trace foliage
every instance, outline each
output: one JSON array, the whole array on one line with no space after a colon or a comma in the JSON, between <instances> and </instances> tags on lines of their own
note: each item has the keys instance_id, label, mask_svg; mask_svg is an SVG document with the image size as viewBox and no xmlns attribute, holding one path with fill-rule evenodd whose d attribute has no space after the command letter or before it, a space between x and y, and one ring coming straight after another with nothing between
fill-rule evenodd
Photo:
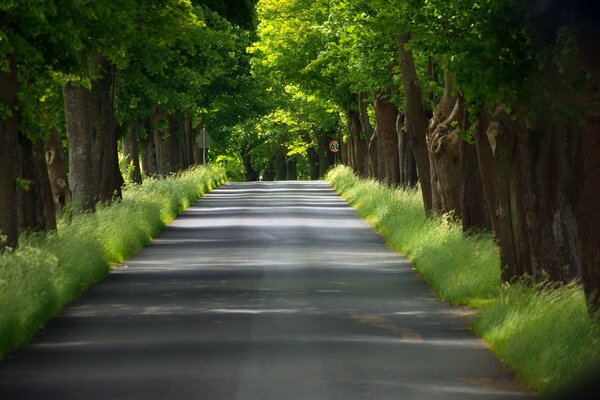
<instances>
[{"instance_id":1,"label":"foliage","mask_svg":"<svg viewBox=\"0 0 600 400\"><path fill-rule=\"evenodd\" d=\"M110 205L99 206L96 213L84 214L61 220L56 231L22 238L19 248L11 252L0 253L0 357L26 342L46 321L66 304L74 300L90 285L106 276L111 266L122 261L139 250L167 224L195 200L224 180L224 172L217 168L198 167L170 178L159 180L147 179L142 185L128 187L121 202Z\"/></svg>"}]
</instances>

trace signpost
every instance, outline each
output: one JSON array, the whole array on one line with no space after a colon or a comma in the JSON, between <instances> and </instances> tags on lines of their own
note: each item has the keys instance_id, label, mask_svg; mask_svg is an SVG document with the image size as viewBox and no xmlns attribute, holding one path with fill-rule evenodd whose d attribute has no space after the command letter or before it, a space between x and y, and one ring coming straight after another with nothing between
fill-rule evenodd
<instances>
[{"instance_id":1,"label":"signpost","mask_svg":"<svg viewBox=\"0 0 600 400\"><path fill-rule=\"evenodd\" d=\"M334 155L334 164L337 164L337 153L338 153L340 149L340 145L338 140L336 139L330 139L328 142L328 152Z\"/></svg>"},{"instance_id":2,"label":"signpost","mask_svg":"<svg viewBox=\"0 0 600 400\"><path fill-rule=\"evenodd\" d=\"M333 154L334 154L338 153L340 148L339 141L336 139L330 139L328 143L328 151Z\"/></svg>"}]
</instances>

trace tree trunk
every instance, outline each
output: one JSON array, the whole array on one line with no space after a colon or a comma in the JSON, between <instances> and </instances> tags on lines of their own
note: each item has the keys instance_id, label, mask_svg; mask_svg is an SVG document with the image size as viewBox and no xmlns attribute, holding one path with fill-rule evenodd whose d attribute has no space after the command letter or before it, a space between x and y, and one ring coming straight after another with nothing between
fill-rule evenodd
<instances>
[{"instance_id":1,"label":"tree trunk","mask_svg":"<svg viewBox=\"0 0 600 400\"><path fill-rule=\"evenodd\" d=\"M47 173L44 175L39 174L41 169L36 164L36 158L34 155L34 147L32 141L21 133L19 140L17 163L18 170L17 174L22 183L17 188L18 217L19 221L19 230L25 232L38 232L46 230L46 219L43 195L44 184L43 179L47 179ZM50 229L55 229L55 221L52 220ZM51 196L47 200L52 203ZM43 154L40 161L43 161Z\"/></svg>"},{"instance_id":2,"label":"tree trunk","mask_svg":"<svg viewBox=\"0 0 600 400\"><path fill-rule=\"evenodd\" d=\"M501 254L502 278L507 282L526 273L538 280L549 280L555 282L566 282L578 275L580 264L576 249L577 234L572 195L574 144L571 129L558 118L543 121L537 126L530 124L525 114L520 112L516 121L504 113L495 113L497 117L490 123L486 134L494 156L496 207L498 222L498 238Z\"/></svg>"},{"instance_id":3,"label":"tree trunk","mask_svg":"<svg viewBox=\"0 0 600 400\"><path fill-rule=\"evenodd\" d=\"M152 118L152 131L156 153L158 175L165 176L172 172L172 157L171 144L167 134L162 124L164 116L162 110L158 109Z\"/></svg>"},{"instance_id":4,"label":"tree trunk","mask_svg":"<svg viewBox=\"0 0 600 400\"><path fill-rule=\"evenodd\" d=\"M446 72L445 88L444 95L435 109L426 131L426 140L429 157L432 205L431 214L440 215L446 213L452 213L461 218L462 208L462 193L461 170L462 166L461 141L459 134L460 129L464 129L466 123L464 102L462 98L454 88L454 78Z\"/></svg>"},{"instance_id":5,"label":"tree trunk","mask_svg":"<svg viewBox=\"0 0 600 400\"><path fill-rule=\"evenodd\" d=\"M182 124L180 124L180 119L173 115L168 116L169 134L168 140L170 151L170 157L171 163L169 172L172 173L180 171L181 169L180 149L182 132L183 128Z\"/></svg>"},{"instance_id":6,"label":"tree trunk","mask_svg":"<svg viewBox=\"0 0 600 400\"><path fill-rule=\"evenodd\" d=\"M424 205L426 212L430 214L432 205L430 172L429 159L426 141L426 137L427 117L423 108L422 99L412 52L406 49L405 46L410 39L410 34L399 34L397 38L398 44L398 52L401 71L401 75L405 98L405 109L406 123L409 141L416 161L417 169L420 181Z\"/></svg>"},{"instance_id":7,"label":"tree trunk","mask_svg":"<svg viewBox=\"0 0 600 400\"><path fill-rule=\"evenodd\" d=\"M477 157L477 151L476 146L463 140L461 141L462 167L462 227L464 232L479 231L491 231L489 212L486 204Z\"/></svg>"},{"instance_id":8,"label":"tree trunk","mask_svg":"<svg viewBox=\"0 0 600 400\"><path fill-rule=\"evenodd\" d=\"M600 224L600 213L598 208L600 203L600 118L588 118L586 126L579 140L577 173L579 177L576 189L577 195L577 215L580 259L582 280L590 312L595 313L600 312L600 236L597 231Z\"/></svg>"},{"instance_id":9,"label":"tree trunk","mask_svg":"<svg viewBox=\"0 0 600 400\"><path fill-rule=\"evenodd\" d=\"M415 159L408 141L408 136L404 127L404 113L399 113L397 118L396 127L398 138L399 165L400 169L399 172L400 186L404 188L414 188L417 184L418 178Z\"/></svg>"},{"instance_id":10,"label":"tree trunk","mask_svg":"<svg viewBox=\"0 0 600 400\"><path fill-rule=\"evenodd\" d=\"M72 185L74 208L78 212L91 211L95 210L95 203L99 201L110 201L121 196L122 179L119 169L114 114L111 96L112 79L108 60L102 56L98 56L93 59L93 64L103 69L104 73L103 77L93 82L90 90L68 83L63 89L70 154L70 178Z\"/></svg>"},{"instance_id":11,"label":"tree trunk","mask_svg":"<svg viewBox=\"0 0 600 400\"><path fill-rule=\"evenodd\" d=\"M295 159L291 158L286 161L286 167L287 171L286 176L287 176L287 180L298 180L297 169L297 163Z\"/></svg>"},{"instance_id":12,"label":"tree trunk","mask_svg":"<svg viewBox=\"0 0 600 400\"><path fill-rule=\"evenodd\" d=\"M146 177L155 177L158 173L158 169L156 157L156 152L152 128L152 119L144 119L143 124L146 133L145 137L139 140L141 147L141 157L142 169Z\"/></svg>"},{"instance_id":13,"label":"tree trunk","mask_svg":"<svg viewBox=\"0 0 600 400\"><path fill-rule=\"evenodd\" d=\"M71 191L69 187L69 183L67 173L67 168L65 160L64 151L61 135L56 129L52 129L48 138L45 142L45 159L47 166L52 196L56 212L61 211L65 206L71 202Z\"/></svg>"},{"instance_id":14,"label":"tree trunk","mask_svg":"<svg viewBox=\"0 0 600 400\"><path fill-rule=\"evenodd\" d=\"M130 181L136 184L142 184L142 179L139 161L138 136L137 134L138 128L137 122L134 121L128 128L128 133L122 140L122 148L126 166L126 172Z\"/></svg>"},{"instance_id":15,"label":"tree trunk","mask_svg":"<svg viewBox=\"0 0 600 400\"><path fill-rule=\"evenodd\" d=\"M245 174L245 179L249 182L258 180L258 175L254 169L252 165L252 157L250 148L247 147L242 149L242 158L244 166Z\"/></svg>"},{"instance_id":16,"label":"tree trunk","mask_svg":"<svg viewBox=\"0 0 600 400\"><path fill-rule=\"evenodd\" d=\"M310 170L310 179L313 180L317 180L320 178L319 157L319 156L314 146L310 146L307 151L307 155L309 160Z\"/></svg>"},{"instance_id":17,"label":"tree trunk","mask_svg":"<svg viewBox=\"0 0 600 400\"><path fill-rule=\"evenodd\" d=\"M0 104L5 105L12 114L6 118L0 120L0 251L7 246L13 248L17 247L18 237L16 198L16 162L18 135L17 94L18 86L16 60L13 53L8 55L9 71L0 70Z\"/></svg>"},{"instance_id":18,"label":"tree trunk","mask_svg":"<svg viewBox=\"0 0 600 400\"><path fill-rule=\"evenodd\" d=\"M36 170L36 176L38 177L42 200L43 202L43 208L46 230L56 230L56 208L53 199L53 195L49 178L49 172L45 157L45 149L44 142L38 139L33 145L33 150L34 162Z\"/></svg>"},{"instance_id":19,"label":"tree trunk","mask_svg":"<svg viewBox=\"0 0 600 400\"><path fill-rule=\"evenodd\" d=\"M494 237L498 238L498 217L496 211L497 198L496 195L496 188L494 176L494 155L486 133L489 125L491 117L483 107L478 116L476 126L473 127L473 138L475 142L475 146L477 155L477 163L480 175L487 211L487 215L489 216L491 229Z\"/></svg>"},{"instance_id":20,"label":"tree trunk","mask_svg":"<svg viewBox=\"0 0 600 400\"><path fill-rule=\"evenodd\" d=\"M285 149L278 149L277 153L275 157L275 180L287 180L287 170L285 153Z\"/></svg>"},{"instance_id":21,"label":"tree trunk","mask_svg":"<svg viewBox=\"0 0 600 400\"><path fill-rule=\"evenodd\" d=\"M368 175L367 164L367 149L365 139L361 135L361 124L359 115L356 111L350 110L346 112L348 122L350 137L350 144L352 147L353 164L354 170L359 176L365 177Z\"/></svg>"},{"instance_id":22,"label":"tree trunk","mask_svg":"<svg viewBox=\"0 0 600 400\"><path fill-rule=\"evenodd\" d=\"M193 152L194 144L194 134L192 124L192 118L186 115L184 118L184 148L183 167L187 168L191 167L194 163L194 156Z\"/></svg>"},{"instance_id":23,"label":"tree trunk","mask_svg":"<svg viewBox=\"0 0 600 400\"><path fill-rule=\"evenodd\" d=\"M577 137L567 120L559 116L549 119L541 119L536 126L529 127L517 139L517 150L516 165L520 175L519 189L523 191L522 204L525 219L520 223L525 227L530 246L530 267L534 276L556 282L567 282L578 276L580 264L577 252L577 231L572 193L573 173L576 145L573 139Z\"/></svg>"},{"instance_id":24,"label":"tree trunk","mask_svg":"<svg viewBox=\"0 0 600 400\"><path fill-rule=\"evenodd\" d=\"M378 177L377 172L378 165L377 156L377 138L375 134L374 127L371 125L368 113L368 107L365 98L365 93L358 94L359 115L361 127L365 135L367 158L366 162L367 164L368 176L376 178Z\"/></svg>"},{"instance_id":25,"label":"tree trunk","mask_svg":"<svg viewBox=\"0 0 600 400\"><path fill-rule=\"evenodd\" d=\"M382 174L378 177L383 180L392 185L396 185L400 183L399 174L400 168L399 164L398 143L398 135L396 129L396 124L398 116L398 111L395 105L390 101L391 89L381 90L377 95L374 103L377 128L379 132L380 146L381 151L377 158L383 163L383 167Z\"/></svg>"},{"instance_id":26,"label":"tree trunk","mask_svg":"<svg viewBox=\"0 0 600 400\"><path fill-rule=\"evenodd\" d=\"M515 174L515 160L516 136L525 128L520 124L506 125L506 117L503 122L500 118L494 118L488 125L486 133L493 154L494 180L496 199L495 209L497 218L497 238L500 250L501 273L503 281L509 282L524 275L532 272L527 263L529 243L523 227L520 223L523 219L520 211L517 193L518 186Z\"/></svg>"},{"instance_id":27,"label":"tree trunk","mask_svg":"<svg viewBox=\"0 0 600 400\"><path fill-rule=\"evenodd\" d=\"M328 170L331 164L327 147L328 145L329 135L323 135L320 139L318 144L319 146L318 150L319 160L319 176L324 176ZM342 163L347 166L347 158L345 163L344 160L344 145L342 142L342 149L339 151L342 155Z\"/></svg>"}]
</instances>

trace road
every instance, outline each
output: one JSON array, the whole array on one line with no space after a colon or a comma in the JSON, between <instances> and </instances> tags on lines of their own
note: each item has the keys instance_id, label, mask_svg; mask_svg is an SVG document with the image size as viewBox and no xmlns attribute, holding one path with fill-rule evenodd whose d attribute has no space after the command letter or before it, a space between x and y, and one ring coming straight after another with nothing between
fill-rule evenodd
<instances>
[{"instance_id":1,"label":"road","mask_svg":"<svg viewBox=\"0 0 600 400\"><path fill-rule=\"evenodd\" d=\"M164 230L153 242L56 317L36 339L0 365L0 399L104 399L250 399L254 400L475 399L518 399L535 398L521 387L489 349L468 330L468 312L436 300L425 283L414 272L406 259L387 248L381 236L375 232L324 182L229 183L206 195Z\"/></svg>"}]
</instances>

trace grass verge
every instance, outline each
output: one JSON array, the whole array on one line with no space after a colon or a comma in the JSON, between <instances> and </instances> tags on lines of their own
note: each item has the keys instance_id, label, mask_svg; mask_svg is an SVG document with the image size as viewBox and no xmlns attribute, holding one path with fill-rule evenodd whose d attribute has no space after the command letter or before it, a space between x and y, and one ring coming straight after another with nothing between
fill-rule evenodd
<instances>
[{"instance_id":1,"label":"grass verge","mask_svg":"<svg viewBox=\"0 0 600 400\"><path fill-rule=\"evenodd\" d=\"M575 284L558 287L534 287L520 283L508 285L501 284L498 248L489 235L483 234L464 236L459 225L447 219L426 217L420 193L414 190L393 189L376 181L358 179L348 167L337 167L329 172L327 177L336 191L356 209L359 215L371 223L384 237L389 246L407 256L413 263L417 272L428 282L437 296L453 304L470 306L479 310L472 323L473 330L483 338L498 355L529 387L544 394L553 393L576 381L600 360L600 318L588 316L582 289Z\"/></svg>"},{"instance_id":2,"label":"grass verge","mask_svg":"<svg viewBox=\"0 0 600 400\"><path fill-rule=\"evenodd\" d=\"M146 179L143 184L129 187L124 192L122 201L108 205L99 205L96 212L61 220L56 231L41 235L22 236L18 250L0 253L0 360L10 351L25 343L42 327L45 322L78 296L92 284L103 278L109 273L111 266L121 262L138 251L160 232L162 228L198 198L225 180L224 172L220 169L209 167L197 167L165 179Z\"/></svg>"}]
</instances>

